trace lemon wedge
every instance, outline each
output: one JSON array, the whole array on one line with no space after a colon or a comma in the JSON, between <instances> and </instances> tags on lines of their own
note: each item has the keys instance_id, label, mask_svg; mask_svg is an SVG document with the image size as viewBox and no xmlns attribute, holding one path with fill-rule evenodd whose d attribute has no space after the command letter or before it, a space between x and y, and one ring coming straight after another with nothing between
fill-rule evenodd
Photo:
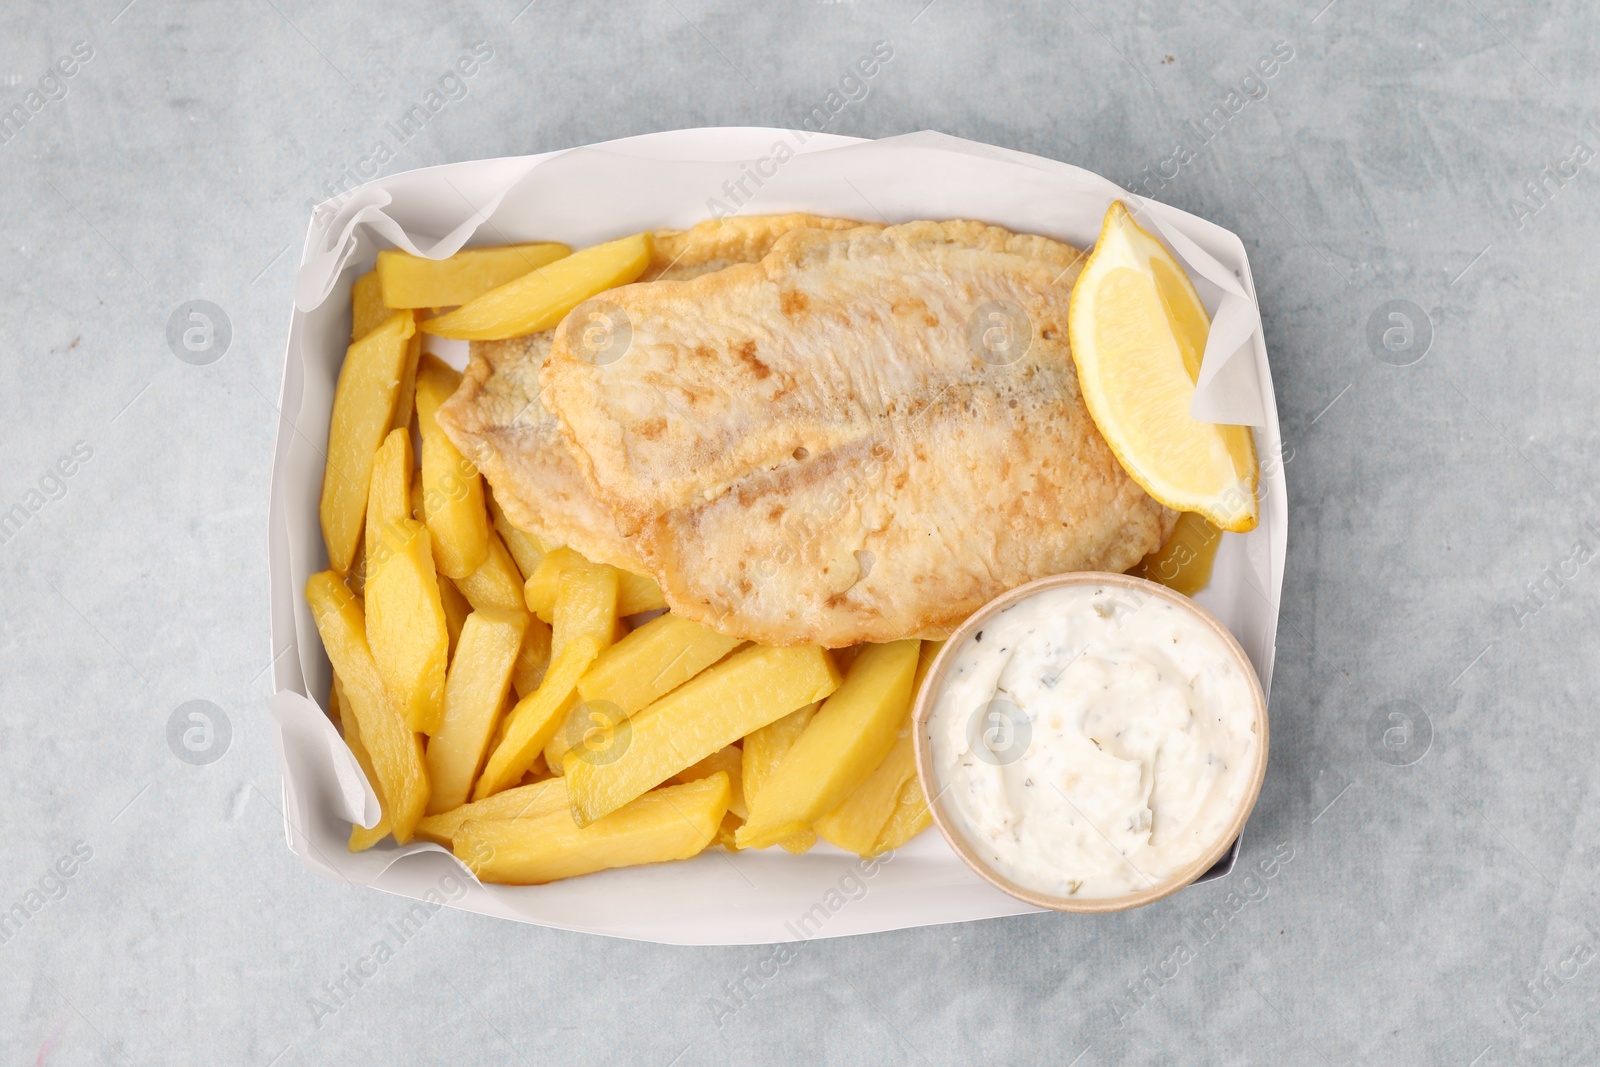
<instances>
[{"instance_id":1,"label":"lemon wedge","mask_svg":"<svg viewBox=\"0 0 1600 1067\"><path fill-rule=\"evenodd\" d=\"M1072 292L1068 318L1069 339L1087 409L1126 472L1155 499L1176 510L1198 513L1225 530L1241 533L1258 525L1258 463L1249 427L1201 422L1189 414L1211 321L1185 272L1159 242L1135 223L1121 202L1111 204L1097 242Z\"/></svg>"}]
</instances>

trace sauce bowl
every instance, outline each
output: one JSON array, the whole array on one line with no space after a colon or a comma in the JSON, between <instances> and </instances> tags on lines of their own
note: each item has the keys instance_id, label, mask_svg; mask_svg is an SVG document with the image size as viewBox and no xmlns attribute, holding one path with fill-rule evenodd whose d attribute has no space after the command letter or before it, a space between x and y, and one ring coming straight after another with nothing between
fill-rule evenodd
<instances>
[{"instance_id":1,"label":"sauce bowl","mask_svg":"<svg viewBox=\"0 0 1600 1067\"><path fill-rule=\"evenodd\" d=\"M977 874L998 889L1039 908L1076 913L1102 913L1132 909L1161 899L1188 885L1213 866L1237 838L1255 805L1265 773L1268 749L1267 703L1255 670L1236 638L1212 615L1189 598L1156 583L1121 573L1075 572L1046 577L1018 587L994 599L969 617L948 639L931 666L913 707L914 747L918 774L934 823L955 853ZM1065 587L1097 587L1157 598L1180 608L1216 636L1235 666L1243 672L1253 699L1253 721L1257 742L1252 766L1247 771L1247 786L1227 827L1197 858L1150 886L1119 896L1085 898L1048 894L1017 884L988 865L965 837L959 818L950 812L943 801L941 785L935 778L933 747L929 735L929 721L946 687L947 678L960 651L972 636L1005 609L1033 597Z\"/></svg>"}]
</instances>

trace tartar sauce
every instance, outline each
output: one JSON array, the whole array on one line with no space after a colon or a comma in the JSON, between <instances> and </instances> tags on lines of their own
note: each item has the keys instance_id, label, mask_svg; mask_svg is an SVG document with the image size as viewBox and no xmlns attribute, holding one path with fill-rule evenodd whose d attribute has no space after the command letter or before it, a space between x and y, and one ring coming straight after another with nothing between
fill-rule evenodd
<instances>
[{"instance_id":1,"label":"tartar sauce","mask_svg":"<svg viewBox=\"0 0 1600 1067\"><path fill-rule=\"evenodd\" d=\"M1157 596L1112 586L1084 585L1049 588L1006 607L956 649L926 728L939 803L984 865L1023 888L1054 896L1117 897L1161 884L1219 842L1253 787L1258 745L1255 690L1228 645L1200 619Z\"/></svg>"}]
</instances>

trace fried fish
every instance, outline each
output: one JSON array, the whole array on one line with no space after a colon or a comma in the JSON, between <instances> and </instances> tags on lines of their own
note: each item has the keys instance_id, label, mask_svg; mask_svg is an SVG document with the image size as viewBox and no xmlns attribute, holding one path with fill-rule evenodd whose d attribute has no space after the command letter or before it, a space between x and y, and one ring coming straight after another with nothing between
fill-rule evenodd
<instances>
[{"instance_id":1,"label":"fried fish","mask_svg":"<svg viewBox=\"0 0 1600 1067\"><path fill-rule=\"evenodd\" d=\"M688 278L621 287L606 294L632 332L625 355L607 362L590 358L570 317L555 330L539 374L544 402L595 508L609 517L608 535L660 583L672 611L735 636L774 645L847 645L944 634L1001 591L1064 570L1124 571L1162 543L1177 519L1127 477L1085 410L1067 342L1067 300L1084 255L1068 245L973 222L955 221L841 229L799 228L777 239L763 259Z\"/></svg>"},{"instance_id":2,"label":"fried fish","mask_svg":"<svg viewBox=\"0 0 1600 1067\"><path fill-rule=\"evenodd\" d=\"M609 510L595 502L548 408L541 401L539 374L550 349L551 331L508 340L473 342L461 389L438 411L439 422L461 451L486 475L501 507L515 525L550 542L567 545L589 558L643 574L648 568L628 537L620 533ZM688 279L729 266L761 260L781 235L800 228L839 230L858 227L860 223L800 214L710 220L685 231L658 232L655 236L653 257L641 280Z\"/></svg>"}]
</instances>

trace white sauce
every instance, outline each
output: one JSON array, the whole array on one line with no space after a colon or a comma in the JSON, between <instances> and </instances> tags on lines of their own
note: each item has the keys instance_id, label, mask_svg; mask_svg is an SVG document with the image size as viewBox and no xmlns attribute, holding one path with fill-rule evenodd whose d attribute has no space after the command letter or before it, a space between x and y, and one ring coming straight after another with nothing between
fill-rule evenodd
<instances>
[{"instance_id":1,"label":"white sauce","mask_svg":"<svg viewBox=\"0 0 1600 1067\"><path fill-rule=\"evenodd\" d=\"M1097 898L1121 896L1163 883L1219 841L1251 789L1257 749L1253 679L1245 677L1226 644L1204 622L1172 603L1140 592L1105 585L1050 589L1017 602L990 620L955 652L927 726L935 784L945 810L982 862L1019 886L1050 895Z\"/></svg>"}]
</instances>

